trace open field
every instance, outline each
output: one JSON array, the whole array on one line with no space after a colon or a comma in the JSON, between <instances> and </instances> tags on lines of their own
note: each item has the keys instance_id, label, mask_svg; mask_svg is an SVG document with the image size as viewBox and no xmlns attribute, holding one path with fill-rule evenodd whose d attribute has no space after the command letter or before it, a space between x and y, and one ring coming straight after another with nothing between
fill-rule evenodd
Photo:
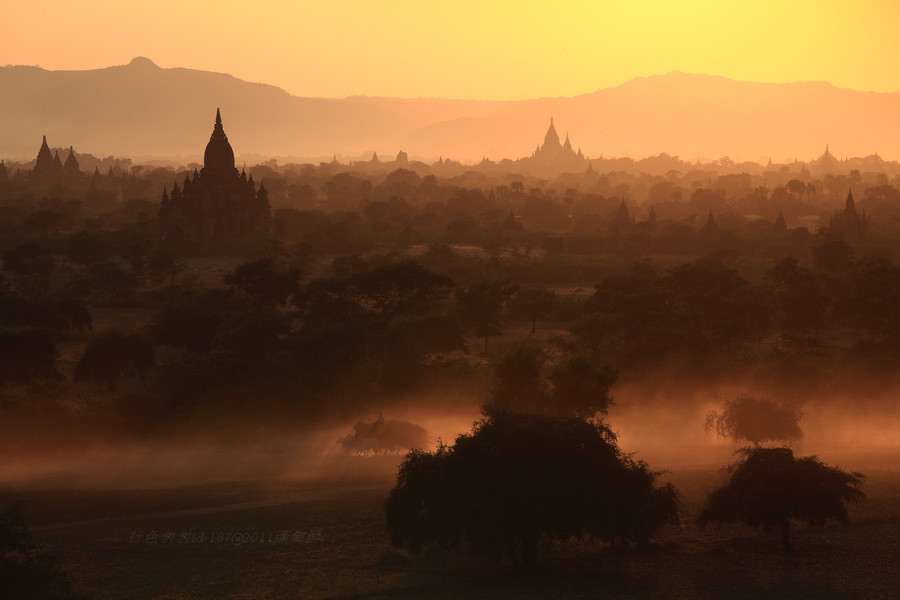
<instances>
[{"instance_id":1,"label":"open field","mask_svg":"<svg viewBox=\"0 0 900 600\"><path fill-rule=\"evenodd\" d=\"M758 533L739 527L699 532L692 522L707 491L720 481L723 474L713 466L676 468L663 476L682 490L682 527L670 530L647 552L616 550L576 542L547 544L541 551L535 572L522 576L505 563L478 556L432 549L408 560L392 552L384 528L382 505L391 484L391 473L398 457L362 457L337 460L333 476L305 482L287 479L218 483L172 488L101 490L6 490L0 494L2 506L19 499L26 502L24 513L35 539L70 572L81 590L99 599L255 599L361 597L406 598L831 598L850 599L895 598L900 585L900 472L895 468L868 469L865 485L868 500L853 508L851 524L796 530L794 556L784 557L776 533Z\"/></svg>"}]
</instances>

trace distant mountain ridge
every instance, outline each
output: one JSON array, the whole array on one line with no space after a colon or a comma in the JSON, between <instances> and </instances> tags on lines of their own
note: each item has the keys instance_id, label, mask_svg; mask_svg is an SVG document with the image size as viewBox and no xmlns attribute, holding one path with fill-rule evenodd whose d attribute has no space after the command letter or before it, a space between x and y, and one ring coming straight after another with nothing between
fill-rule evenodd
<instances>
[{"instance_id":1,"label":"distant mountain ridge","mask_svg":"<svg viewBox=\"0 0 900 600\"><path fill-rule=\"evenodd\" d=\"M773 84L736 81L722 77L675 72L630 80L624 84L573 97L507 101L384 98L359 96L337 99L296 97L272 85L242 81L227 74L176 68L164 69L140 56L126 65L83 71L51 71L29 66L0 66L0 157L33 158L45 133L50 143L100 155L151 156L197 160L206 144L217 107L221 108L226 130L238 156L249 154L283 157L320 157L334 154L357 155L374 150L386 158L403 149L412 156L447 157L471 161L529 156L541 140L552 115L562 136L569 132L573 145L589 155L646 157L664 152L690 160L697 157L754 160L770 155L778 162L794 157L804 160L820 155L827 143L839 157L878 154L889 159L900 158L900 93L859 92L820 82Z\"/></svg>"}]
</instances>

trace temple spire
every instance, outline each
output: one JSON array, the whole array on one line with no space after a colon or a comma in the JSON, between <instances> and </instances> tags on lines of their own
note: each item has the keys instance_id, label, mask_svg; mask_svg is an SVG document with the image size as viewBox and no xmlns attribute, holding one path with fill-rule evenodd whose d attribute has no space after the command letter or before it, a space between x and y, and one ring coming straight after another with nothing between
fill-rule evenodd
<instances>
[{"instance_id":1,"label":"temple spire","mask_svg":"<svg viewBox=\"0 0 900 600\"><path fill-rule=\"evenodd\" d=\"M552 148L559 148L560 146L559 137L557 131L556 133L552 115L551 118L551 122L546 134L545 135L544 144L540 148L544 150L549 150Z\"/></svg>"},{"instance_id":2,"label":"temple spire","mask_svg":"<svg viewBox=\"0 0 900 600\"><path fill-rule=\"evenodd\" d=\"M220 139L228 140L224 130L223 126L219 108L217 108L216 118L213 132L211 136L211 140Z\"/></svg>"},{"instance_id":3,"label":"temple spire","mask_svg":"<svg viewBox=\"0 0 900 600\"><path fill-rule=\"evenodd\" d=\"M73 146L70 145L69 154L64 164L64 169L71 175L78 175L80 172L80 166L74 154Z\"/></svg>"},{"instance_id":4,"label":"temple spire","mask_svg":"<svg viewBox=\"0 0 900 600\"><path fill-rule=\"evenodd\" d=\"M713 215L712 209L710 209L707 220L702 228L702 232L707 234L711 234L717 232L718 226Z\"/></svg>"},{"instance_id":5,"label":"temple spire","mask_svg":"<svg viewBox=\"0 0 900 600\"><path fill-rule=\"evenodd\" d=\"M778 214L775 221L775 229L781 231L786 231L786 222L781 209Z\"/></svg>"},{"instance_id":6,"label":"temple spire","mask_svg":"<svg viewBox=\"0 0 900 600\"><path fill-rule=\"evenodd\" d=\"M215 125L208 144L204 153L204 169L208 169L216 171L229 172L234 168L234 153L229 143L223 127L220 110L217 107Z\"/></svg>"},{"instance_id":7,"label":"temple spire","mask_svg":"<svg viewBox=\"0 0 900 600\"><path fill-rule=\"evenodd\" d=\"M40 178L53 176L54 170L54 160L46 140L46 135L44 135L43 140L36 159L36 163L33 172L34 176Z\"/></svg>"}]
</instances>

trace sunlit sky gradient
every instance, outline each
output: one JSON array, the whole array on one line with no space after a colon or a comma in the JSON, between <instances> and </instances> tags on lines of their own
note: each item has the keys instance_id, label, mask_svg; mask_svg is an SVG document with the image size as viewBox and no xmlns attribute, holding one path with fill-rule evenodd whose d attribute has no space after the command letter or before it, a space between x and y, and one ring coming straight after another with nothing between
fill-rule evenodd
<instances>
[{"instance_id":1,"label":"sunlit sky gradient","mask_svg":"<svg viewBox=\"0 0 900 600\"><path fill-rule=\"evenodd\" d=\"M138 54L164 67L181 67L230 73L242 79L274 84L296 95L334 97L353 95L505 99L575 95L618 84L633 78L676 70L768 82L823 80L859 90L900 91L900 3L895 0L720 1L514 2L390 0L306 2L285 0L131 2L96 0L89 2L28 0L5 6L0 15L0 64L37 64L48 69L87 69L127 63Z\"/></svg>"}]
</instances>

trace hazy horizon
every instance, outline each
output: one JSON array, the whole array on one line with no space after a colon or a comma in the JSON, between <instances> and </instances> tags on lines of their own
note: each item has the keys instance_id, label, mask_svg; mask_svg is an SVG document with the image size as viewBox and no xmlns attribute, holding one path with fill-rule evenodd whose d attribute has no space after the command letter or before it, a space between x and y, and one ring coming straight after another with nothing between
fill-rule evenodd
<instances>
[{"instance_id":1,"label":"hazy horizon","mask_svg":"<svg viewBox=\"0 0 900 600\"><path fill-rule=\"evenodd\" d=\"M666 153L690 161L714 161L727 156L738 162L781 163L816 159L828 145L839 158L878 155L892 160L900 156L900 145L890 132L900 126L900 93L863 92L826 82L762 83L681 71L632 78L621 84L570 97L539 97L514 101L498 101L358 96L341 98L297 97L274 85L245 81L227 73L161 67L148 57L136 57L127 64L87 70L50 70L34 66L0 66L0 83L13 92L0 99L0 156L23 163L33 159L43 134L54 147L74 146L79 153L126 156L150 162L173 160L185 163L198 160L214 108L221 107L228 132L233 135L236 155L250 161L276 158L280 161L367 160L375 151L383 160L405 150L411 159L432 162L443 156L471 165L485 158L495 161L528 157L542 140L550 119L554 117L561 140L569 134L573 146L590 158L609 157L640 159ZM173 106L170 98L182 95L185 100Z\"/></svg>"}]
</instances>

